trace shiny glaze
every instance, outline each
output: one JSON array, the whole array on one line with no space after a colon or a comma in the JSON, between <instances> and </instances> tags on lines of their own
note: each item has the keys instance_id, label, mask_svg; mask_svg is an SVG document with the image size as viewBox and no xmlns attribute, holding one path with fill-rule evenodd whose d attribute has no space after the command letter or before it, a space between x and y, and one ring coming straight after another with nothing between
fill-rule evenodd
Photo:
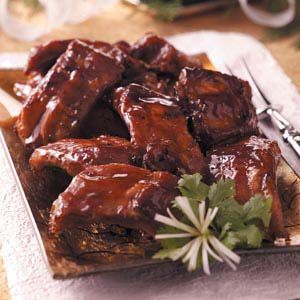
<instances>
[{"instance_id":1,"label":"shiny glaze","mask_svg":"<svg viewBox=\"0 0 300 300\"><path fill-rule=\"evenodd\" d=\"M236 187L236 199L241 203L247 202L250 198L256 194L263 194L266 196L272 196L273 200L272 207L272 216L271 231L278 236L283 235L283 220L280 199L278 193L276 181L276 170L280 160L281 152L276 142L255 136L253 136L237 143L215 148L208 152L210 178L213 180L218 179L234 179Z\"/></svg>"},{"instance_id":2,"label":"shiny glaze","mask_svg":"<svg viewBox=\"0 0 300 300\"><path fill-rule=\"evenodd\" d=\"M166 172L151 172L147 170L129 165L119 164L109 164L102 166L93 166L88 168L75 177L66 191L59 195L58 199L52 205L50 220L50 229L52 233L57 233L64 229L72 228L78 224L97 222L122 225L126 227L139 229L154 235L157 225L154 220L155 213L165 213L166 209L177 194L177 177Z\"/></svg>"},{"instance_id":3,"label":"shiny glaze","mask_svg":"<svg viewBox=\"0 0 300 300\"><path fill-rule=\"evenodd\" d=\"M74 39L68 39L66 40L55 40L49 41L37 46L33 47L30 51L28 60L24 70L25 75L27 75L27 79L26 83L14 83L14 89L16 95L24 101L29 97L35 87L39 84L42 79L56 62L59 57L66 51L68 46Z\"/></svg>"},{"instance_id":4,"label":"shiny glaze","mask_svg":"<svg viewBox=\"0 0 300 300\"><path fill-rule=\"evenodd\" d=\"M17 122L18 133L22 141L27 145L35 147L59 140L68 137L73 136L77 134L81 123L94 104L97 98L121 79L121 75L123 71L111 58L97 51L95 51L85 43L75 40L69 44L67 51L61 56L35 89L27 100Z\"/></svg>"},{"instance_id":5,"label":"shiny glaze","mask_svg":"<svg viewBox=\"0 0 300 300\"><path fill-rule=\"evenodd\" d=\"M174 86L177 77L181 69L186 66L195 67L202 67L202 62L195 56L188 56L177 50L164 39L152 33L148 33L139 40L132 46L125 41L121 41L111 44L105 42L83 39L77 40L87 44L95 50L106 54L112 58L124 68L123 81L122 85L127 85L131 83L136 83L144 85L149 88L168 95L174 95ZM29 79L28 84L16 84L16 92L22 97L28 97L28 92L32 86L30 83L32 77L40 76L41 78L45 76L61 55L65 53L68 47L75 39L68 39L64 40L55 40L44 43L31 49L25 72Z\"/></svg>"},{"instance_id":6,"label":"shiny glaze","mask_svg":"<svg viewBox=\"0 0 300 300\"><path fill-rule=\"evenodd\" d=\"M56 62L60 55L64 53L72 40L68 39L69 40L55 40L47 42L32 48L30 51L29 57L24 71L27 76L34 72L41 74L43 77L48 71Z\"/></svg>"},{"instance_id":7,"label":"shiny glaze","mask_svg":"<svg viewBox=\"0 0 300 300\"><path fill-rule=\"evenodd\" d=\"M100 136L99 138L93 139L64 139L52 144L35 149L30 159L30 164L32 168L38 170L43 168L46 166L54 166L65 170L69 175L74 176L81 172L87 167L93 165L100 165L113 163L136 164L140 153L129 141L121 138L108 136Z\"/></svg>"},{"instance_id":8,"label":"shiny glaze","mask_svg":"<svg viewBox=\"0 0 300 300\"><path fill-rule=\"evenodd\" d=\"M127 85L131 83L134 83L139 84L149 89L162 94L169 96L175 96L175 90L174 88L176 81L173 77L169 76L163 75L158 74L153 71L147 71L139 73L135 76L123 81L121 85Z\"/></svg>"},{"instance_id":9,"label":"shiny glaze","mask_svg":"<svg viewBox=\"0 0 300 300\"><path fill-rule=\"evenodd\" d=\"M65 40L55 40L44 43L31 49L29 57L27 64L25 68L25 74L29 75L33 73L37 73L43 76L48 72L51 67L55 64L57 60L67 49L70 43L76 39L67 39ZM85 43L97 49L106 50L111 48L111 45L105 42L88 40L84 39L80 39L80 41Z\"/></svg>"},{"instance_id":10,"label":"shiny glaze","mask_svg":"<svg viewBox=\"0 0 300 300\"><path fill-rule=\"evenodd\" d=\"M176 88L180 100L180 104L191 121L193 136L201 143L202 147L206 149L213 145L230 140L237 140L243 137L257 133L257 120L254 107L251 102L252 93L248 83L233 76L226 75L219 72L201 69L184 68L181 72Z\"/></svg>"},{"instance_id":11,"label":"shiny glaze","mask_svg":"<svg viewBox=\"0 0 300 300\"><path fill-rule=\"evenodd\" d=\"M28 78L27 79L25 83L15 83L13 88L15 93L22 102L26 101L26 100L30 95L32 92L38 85L42 79L42 77L40 73L32 72Z\"/></svg>"},{"instance_id":12,"label":"shiny glaze","mask_svg":"<svg viewBox=\"0 0 300 300\"><path fill-rule=\"evenodd\" d=\"M112 44L113 47L116 47L123 51L125 53L129 55L130 55L131 51L131 46L127 41L123 40L120 40Z\"/></svg>"},{"instance_id":13,"label":"shiny glaze","mask_svg":"<svg viewBox=\"0 0 300 300\"><path fill-rule=\"evenodd\" d=\"M123 77L123 81L126 82L132 82L136 76L138 76L143 73L147 72L147 68L143 62L133 57L119 48L115 45L115 46L110 49L110 50L106 52L106 54L115 60L118 64L124 68Z\"/></svg>"},{"instance_id":14,"label":"shiny glaze","mask_svg":"<svg viewBox=\"0 0 300 300\"><path fill-rule=\"evenodd\" d=\"M155 170L166 170L177 174L192 173L201 171L203 164L203 159L199 148L190 135L188 131L186 121L178 106L175 104L176 100L172 98L156 93L136 84L132 84L127 87L118 89L113 103L115 108L123 119L127 126L130 133L132 143L144 151L143 163L145 167Z\"/></svg>"},{"instance_id":15,"label":"shiny glaze","mask_svg":"<svg viewBox=\"0 0 300 300\"><path fill-rule=\"evenodd\" d=\"M164 73L172 74L173 76L177 76L183 67L202 67L202 63L196 58L191 56L188 56L181 52L176 49L164 39L158 36L153 33L147 33L143 37L133 44L132 48L131 55L145 62L148 66L148 68L157 72Z\"/></svg>"},{"instance_id":16,"label":"shiny glaze","mask_svg":"<svg viewBox=\"0 0 300 300\"><path fill-rule=\"evenodd\" d=\"M111 57L117 63L124 68L123 76L125 80L129 81L140 74L147 72L147 68L143 62L135 58L130 55L131 50L131 46L125 42L121 41L111 44L100 41L96 41L83 39L78 39L83 43L87 44L96 51L100 51ZM44 76L56 62L59 57L66 51L70 43L74 41L74 39L70 39L66 40L54 40L33 48L30 53L29 59L25 70L25 74L30 76L34 73Z\"/></svg>"}]
</instances>

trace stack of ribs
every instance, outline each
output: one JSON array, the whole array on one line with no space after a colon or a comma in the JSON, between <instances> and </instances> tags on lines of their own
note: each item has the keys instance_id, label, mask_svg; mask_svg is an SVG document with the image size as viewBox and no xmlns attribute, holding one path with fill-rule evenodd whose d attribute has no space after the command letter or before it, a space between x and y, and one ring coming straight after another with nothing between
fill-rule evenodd
<instances>
[{"instance_id":1,"label":"stack of ribs","mask_svg":"<svg viewBox=\"0 0 300 300\"><path fill-rule=\"evenodd\" d=\"M174 198L178 195L177 184L179 177L184 174L202 173L207 183L226 178L235 179L237 201L244 203L257 193L273 197L272 222L269 230L273 236L280 236L284 233L281 206L276 184L276 171L280 158L280 151L276 143L259 136L255 111L251 101L252 94L248 83L235 77L205 69L197 57L187 55L177 50L167 41L150 32L131 45L123 40L113 44L98 41L82 40L66 40L52 41L32 49L25 72L28 77L27 84L16 84L15 91L23 100L24 106L16 125L18 135L31 155L30 164L35 172L46 167L60 168L74 178L69 186L53 203L50 215L50 231L55 234L83 223L102 222L140 230L152 236L158 228L153 216L157 213L164 214Z\"/></svg>"}]
</instances>

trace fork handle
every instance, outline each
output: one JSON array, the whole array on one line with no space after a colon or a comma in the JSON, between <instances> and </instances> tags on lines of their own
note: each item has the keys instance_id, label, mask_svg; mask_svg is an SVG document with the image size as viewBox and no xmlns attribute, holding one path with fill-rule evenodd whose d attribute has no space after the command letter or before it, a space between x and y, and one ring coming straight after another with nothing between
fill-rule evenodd
<instances>
[{"instance_id":1,"label":"fork handle","mask_svg":"<svg viewBox=\"0 0 300 300\"><path fill-rule=\"evenodd\" d=\"M268 107L266 110L266 112L271 118L273 122L277 125L278 129L282 132L283 132L287 129L292 127L291 126L289 122L275 109L271 108L273 107Z\"/></svg>"},{"instance_id":2,"label":"fork handle","mask_svg":"<svg viewBox=\"0 0 300 300\"><path fill-rule=\"evenodd\" d=\"M283 136L284 141L285 141L291 145L291 146L298 155L300 156L300 133L294 129L294 128L290 126L290 128L288 128L284 131Z\"/></svg>"},{"instance_id":3,"label":"fork handle","mask_svg":"<svg viewBox=\"0 0 300 300\"><path fill-rule=\"evenodd\" d=\"M285 142L289 144L298 155L300 158L300 134L277 110L272 108L273 107L268 107L263 111L261 111L261 113L265 112L266 114L270 116L271 120L275 123L277 127L282 133L282 137Z\"/></svg>"}]
</instances>

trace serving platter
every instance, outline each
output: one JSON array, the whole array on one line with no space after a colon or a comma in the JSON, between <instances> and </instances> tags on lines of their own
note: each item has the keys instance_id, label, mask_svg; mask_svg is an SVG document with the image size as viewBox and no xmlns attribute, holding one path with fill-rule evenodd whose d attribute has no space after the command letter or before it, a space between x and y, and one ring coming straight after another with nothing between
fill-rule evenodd
<instances>
[{"instance_id":1,"label":"serving platter","mask_svg":"<svg viewBox=\"0 0 300 300\"><path fill-rule=\"evenodd\" d=\"M63 278L77 276L90 273L118 270L125 268L142 267L163 262L150 259L154 252L158 250L159 246L155 241L149 240L137 232L129 234L128 230L117 226L98 224L66 231L58 237L51 235L48 230L48 221L50 205L64 189L69 181L64 175L57 170L45 170L35 175L30 169L24 148L12 127L1 130L1 141L4 147L12 169L15 174L19 188L23 191L22 196L32 220L34 228L47 264L54 277ZM282 159L278 172L278 184L283 203L286 228L291 235L291 245L280 246L280 241L277 241L277 246L267 241L261 249L238 251L242 253L267 253L293 251L300 250L297 238L300 233L300 227L298 219L298 210L300 210L300 201L297 197L300 191L300 180L284 160Z\"/></svg>"},{"instance_id":2,"label":"serving platter","mask_svg":"<svg viewBox=\"0 0 300 300\"><path fill-rule=\"evenodd\" d=\"M64 232L59 238L50 235L47 228L49 209L52 202L69 181L57 170L46 170L38 174L33 174L28 165L26 154L12 127L1 130L1 140L21 194L29 214L47 264L54 277L61 278L72 277L90 273L117 270L125 268L144 267L163 262L151 259L152 254L158 249L159 245L155 241L150 241L137 232L131 232L130 237L127 230L117 226L106 226L99 224L94 224L87 228L77 228L73 230ZM280 247L280 241L277 241L277 246L272 243L265 243L262 249L254 250L240 251L240 253L257 254L264 254L278 252L299 251L298 238L300 231L299 219L300 205L300 200L298 196L300 191L300 180L284 160L282 160L278 172L278 183L283 202L286 229L291 234L291 242ZM7 71L0 74L1 87L11 92L12 83L21 79L19 71ZM54 172L56 176L48 176L48 172Z\"/></svg>"}]
</instances>

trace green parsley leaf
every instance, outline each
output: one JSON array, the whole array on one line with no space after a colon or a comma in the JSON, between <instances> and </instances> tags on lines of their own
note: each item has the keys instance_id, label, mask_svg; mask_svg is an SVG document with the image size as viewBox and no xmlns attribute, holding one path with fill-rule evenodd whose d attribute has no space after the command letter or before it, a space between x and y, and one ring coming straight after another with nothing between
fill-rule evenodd
<instances>
[{"instance_id":1,"label":"green parsley leaf","mask_svg":"<svg viewBox=\"0 0 300 300\"><path fill-rule=\"evenodd\" d=\"M222 240L222 244L223 242L228 248L233 249L237 247L244 248L260 248L263 240L263 233L256 225L252 224L246 226L242 229L237 231L229 231Z\"/></svg>"},{"instance_id":2,"label":"green parsley leaf","mask_svg":"<svg viewBox=\"0 0 300 300\"><path fill-rule=\"evenodd\" d=\"M225 236L222 237L221 242L227 247L232 250L233 249L239 244L240 240L236 234L236 232L232 231L227 231L225 235Z\"/></svg>"},{"instance_id":3,"label":"green parsley leaf","mask_svg":"<svg viewBox=\"0 0 300 300\"><path fill-rule=\"evenodd\" d=\"M265 198L264 196L260 195L256 195L249 200L249 201L244 204L245 222L250 223L251 221L260 220L262 221L264 226L266 227L269 225L271 218L271 213L272 199L271 197Z\"/></svg>"},{"instance_id":4,"label":"green parsley leaf","mask_svg":"<svg viewBox=\"0 0 300 300\"><path fill-rule=\"evenodd\" d=\"M211 185L208 194L208 198L210 202L210 207L215 207L219 206L220 203L226 199L233 199L235 194L234 183L234 181L230 179L222 180L222 179L218 181L218 182Z\"/></svg>"},{"instance_id":5,"label":"green parsley leaf","mask_svg":"<svg viewBox=\"0 0 300 300\"><path fill-rule=\"evenodd\" d=\"M215 221L218 227L222 228L224 226L228 223L231 224L231 230L239 230L243 228L244 226L244 215L243 206L239 204L236 200L232 199L225 199L225 200L221 202L220 201L218 206L219 208Z\"/></svg>"},{"instance_id":6,"label":"green parsley leaf","mask_svg":"<svg viewBox=\"0 0 300 300\"><path fill-rule=\"evenodd\" d=\"M178 187L182 195L190 199L201 201L205 199L207 197L209 189L209 186L202 182L202 178L201 174L197 173L196 173L192 175L183 175L181 179L178 182Z\"/></svg>"},{"instance_id":7,"label":"green parsley leaf","mask_svg":"<svg viewBox=\"0 0 300 300\"><path fill-rule=\"evenodd\" d=\"M247 225L246 228L241 230L237 232L237 234L240 238L241 242L242 240L244 242L238 245L241 247L250 248L260 248L262 243L264 234L256 225L252 224L251 225Z\"/></svg>"},{"instance_id":8,"label":"green parsley leaf","mask_svg":"<svg viewBox=\"0 0 300 300\"><path fill-rule=\"evenodd\" d=\"M228 233L231 227L231 223L226 223L222 228L221 232L219 236L220 239L223 239L227 233L227 231Z\"/></svg>"},{"instance_id":9,"label":"green parsley leaf","mask_svg":"<svg viewBox=\"0 0 300 300\"><path fill-rule=\"evenodd\" d=\"M152 257L154 259L163 259L170 258L170 255L173 253L174 249L162 248L164 249L162 249L155 253Z\"/></svg>"}]
</instances>

